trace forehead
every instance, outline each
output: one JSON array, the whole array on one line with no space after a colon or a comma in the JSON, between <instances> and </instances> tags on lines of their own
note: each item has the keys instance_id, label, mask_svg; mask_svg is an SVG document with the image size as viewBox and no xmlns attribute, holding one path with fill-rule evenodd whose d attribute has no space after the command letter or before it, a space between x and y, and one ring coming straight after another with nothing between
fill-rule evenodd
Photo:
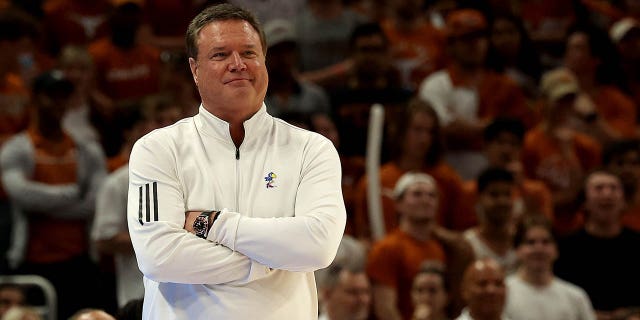
<instances>
[{"instance_id":1,"label":"forehead","mask_svg":"<svg viewBox=\"0 0 640 320\"><path fill-rule=\"evenodd\" d=\"M431 192L436 190L436 186L432 183L428 183L423 181L419 181L412 184L407 187L406 192Z\"/></svg>"},{"instance_id":2,"label":"forehead","mask_svg":"<svg viewBox=\"0 0 640 320\"><path fill-rule=\"evenodd\" d=\"M543 238L548 239L546 238L551 238L551 234L550 234L549 230L541 226L535 226L531 227L526 231L525 238L531 239L532 238Z\"/></svg>"},{"instance_id":3,"label":"forehead","mask_svg":"<svg viewBox=\"0 0 640 320\"><path fill-rule=\"evenodd\" d=\"M198 46L207 45L224 45L231 41L240 42L240 44L258 46L259 46L261 50L260 34L253 28L249 22L242 20L221 20L219 21L213 21L202 28L198 34L197 42Z\"/></svg>"},{"instance_id":4,"label":"forehead","mask_svg":"<svg viewBox=\"0 0 640 320\"><path fill-rule=\"evenodd\" d=\"M587 181L587 186L589 187L598 186L596 185L610 184L621 185L621 183L617 176L607 173L601 172L597 172L590 175Z\"/></svg>"}]
</instances>

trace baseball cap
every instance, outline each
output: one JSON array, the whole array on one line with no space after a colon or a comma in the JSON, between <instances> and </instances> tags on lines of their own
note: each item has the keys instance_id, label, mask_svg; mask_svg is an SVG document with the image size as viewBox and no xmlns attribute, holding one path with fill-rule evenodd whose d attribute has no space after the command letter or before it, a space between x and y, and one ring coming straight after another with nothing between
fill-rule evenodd
<instances>
[{"instance_id":1,"label":"baseball cap","mask_svg":"<svg viewBox=\"0 0 640 320\"><path fill-rule=\"evenodd\" d=\"M39 75L33 80L32 87L33 93L36 94L42 93L49 96L66 97L70 96L74 89L74 85L64 74L61 70L53 69L44 72Z\"/></svg>"},{"instance_id":2,"label":"baseball cap","mask_svg":"<svg viewBox=\"0 0 640 320\"><path fill-rule=\"evenodd\" d=\"M486 31L487 27L487 22L484 16L480 11L472 9L460 9L452 12L447 16L446 23L446 32L448 37L457 37Z\"/></svg>"},{"instance_id":3,"label":"baseball cap","mask_svg":"<svg viewBox=\"0 0 640 320\"><path fill-rule=\"evenodd\" d=\"M286 20L282 19L275 19L271 20L264 25L264 31L266 38L267 43L267 47L272 47L278 44L285 42L296 42L297 38L296 31L294 25L290 22Z\"/></svg>"},{"instance_id":4,"label":"baseball cap","mask_svg":"<svg viewBox=\"0 0 640 320\"><path fill-rule=\"evenodd\" d=\"M561 67L547 72L542 76L541 83L541 92L549 101L554 102L563 97L569 94L579 94L579 85L576 77L569 69Z\"/></svg>"},{"instance_id":5,"label":"baseball cap","mask_svg":"<svg viewBox=\"0 0 640 320\"><path fill-rule=\"evenodd\" d=\"M415 184L419 183L423 183L432 185L437 186L434 178L428 174L416 172L408 172L401 176L399 180L397 181L393 191L393 195L396 200L405 193L406 189Z\"/></svg>"},{"instance_id":6,"label":"baseball cap","mask_svg":"<svg viewBox=\"0 0 640 320\"><path fill-rule=\"evenodd\" d=\"M629 17L616 21L611 27L609 31L610 38L614 43L618 43L633 30L640 30L640 25L634 18Z\"/></svg>"}]
</instances>

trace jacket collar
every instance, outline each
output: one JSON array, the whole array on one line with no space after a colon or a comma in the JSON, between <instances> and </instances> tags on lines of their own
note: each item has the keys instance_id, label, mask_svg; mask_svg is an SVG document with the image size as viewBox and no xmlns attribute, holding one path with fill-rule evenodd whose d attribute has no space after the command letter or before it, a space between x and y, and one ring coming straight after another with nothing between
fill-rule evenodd
<instances>
[{"instance_id":1,"label":"jacket collar","mask_svg":"<svg viewBox=\"0 0 640 320\"><path fill-rule=\"evenodd\" d=\"M229 129L230 124L227 122L217 117L204 108L202 103L199 108L199 113L195 116L196 126L207 135L233 143L231 137ZM269 122L273 121L271 116L266 112L266 106L263 102L259 110L250 118L244 121L245 136L242 144L265 135L270 128Z\"/></svg>"}]
</instances>

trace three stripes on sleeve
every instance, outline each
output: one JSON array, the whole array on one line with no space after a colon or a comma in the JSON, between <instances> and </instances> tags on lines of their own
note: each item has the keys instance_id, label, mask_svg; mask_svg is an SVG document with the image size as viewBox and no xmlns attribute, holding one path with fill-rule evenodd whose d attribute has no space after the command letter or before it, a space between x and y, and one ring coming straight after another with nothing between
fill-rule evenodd
<instances>
[{"instance_id":1,"label":"three stripes on sleeve","mask_svg":"<svg viewBox=\"0 0 640 320\"><path fill-rule=\"evenodd\" d=\"M144 225L144 222L158 221L158 211L157 188L157 181L152 183L148 183L144 185L139 187L139 201L138 220L141 225ZM153 206L153 219L152 221L151 212L152 208Z\"/></svg>"}]
</instances>

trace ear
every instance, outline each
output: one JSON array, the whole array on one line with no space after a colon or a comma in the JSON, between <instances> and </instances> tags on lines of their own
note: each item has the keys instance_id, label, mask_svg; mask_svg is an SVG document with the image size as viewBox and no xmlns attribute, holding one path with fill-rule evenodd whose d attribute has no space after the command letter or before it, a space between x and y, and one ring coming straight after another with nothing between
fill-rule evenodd
<instances>
[{"instance_id":1,"label":"ear","mask_svg":"<svg viewBox=\"0 0 640 320\"><path fill-rule=\"evenodd\" d=\"M197 61L193 58L189 57L189 59L188 59L191 72L196 86L198 86L198 82L197 71L198 66Z\"/></svg>"}]
</instances>

